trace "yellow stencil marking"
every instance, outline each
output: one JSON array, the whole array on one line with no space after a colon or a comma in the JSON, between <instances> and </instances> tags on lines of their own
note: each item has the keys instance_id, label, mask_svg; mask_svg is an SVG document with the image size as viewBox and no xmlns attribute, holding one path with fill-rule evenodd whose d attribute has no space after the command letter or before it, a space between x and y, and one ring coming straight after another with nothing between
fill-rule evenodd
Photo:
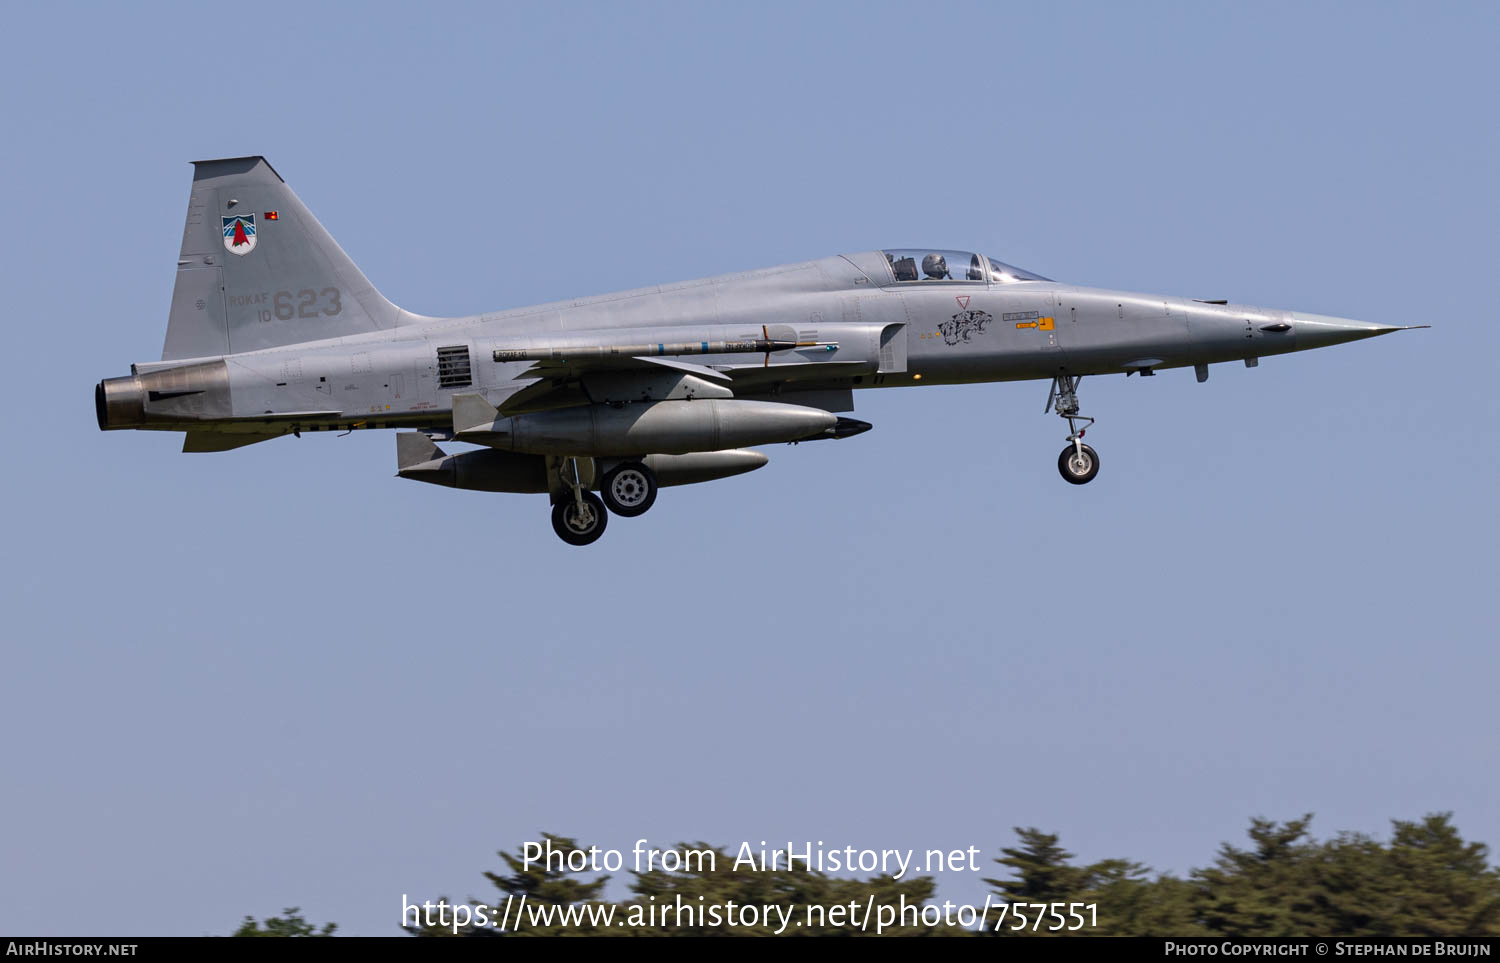
<instances>
[{"instance_id":1,"label":"yellow stencil marking","mask_svg":"<svg viewBox=\"0 0 1500 963\"><path fill-rule=\"evenodd\" d=\"M1031 328L1038 328L1038 322L1034 321L1030 321L1026 322L1020 322L1016 323L1016 329Z\"/></svg>"},{"instance_id":2,"label":"yellow stencil marking","mask_svg":"<svg viewBox=\"0 0 1500 963\"><path fill-rule=\"evenodd\" d=\"M1041 330L1054 330L1054 317L1041 317L1037 326Z\"/></svg>"}]
</instances>

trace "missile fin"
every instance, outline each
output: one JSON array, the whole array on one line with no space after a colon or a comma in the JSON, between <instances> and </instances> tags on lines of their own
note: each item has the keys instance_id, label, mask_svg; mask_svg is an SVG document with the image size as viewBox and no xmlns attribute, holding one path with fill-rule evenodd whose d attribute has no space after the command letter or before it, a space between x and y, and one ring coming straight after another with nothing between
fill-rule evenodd
<instances>
[{"instance_id":1,"label":"missile fin","mask_svg":"<svg viewBox=\"0 0 1500 963\"><path fill-rule=\"evenodd\" d=\"M481 394L463 394L454 396L452 400L453 426L455 434L474 429L489 426L496 420L499 414L496 408L490 405Z\"/></svg>"},{"instance_id":2,"label":"missile fin","mask_svg":"<svg viewBox=\"0 0 1500 963\"><path fill-rule=\"evenodd\" d=\"M446 453L421 432L398 432L396 436L398 461L398 471L431 461L446 457Z\"/></svg>"}]
</instances>

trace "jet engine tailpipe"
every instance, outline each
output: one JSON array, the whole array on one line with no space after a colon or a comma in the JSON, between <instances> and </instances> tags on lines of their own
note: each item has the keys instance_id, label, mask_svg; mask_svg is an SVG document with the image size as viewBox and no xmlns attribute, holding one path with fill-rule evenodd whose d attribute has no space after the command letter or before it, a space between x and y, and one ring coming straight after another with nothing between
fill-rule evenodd
<instances>
[{"instance_id":1,"label":"jet engine tailpipe","mask_svg":"<svg viewBox=\"0 0 1500 963\"><path fill-rule=\"evenodd\" d=\"M103 379L96 387L95 398L98 426L102 431L143 427L145 423L145 390L140 379L134 376Z\"/></svg>"},{"instance_id":2,"label":"jet engine tailpipe","mask_svg":"<svg viewBox=\"0 0 1500 963\"><path fill-rule=\"evenodd\" d=\"M104 379L96 386L95 397L97 418L100 430L144 428L190 428L203 422L227 418L231 416L229 375L226 363L221 360L146 370L128 376Z\"/></svg>"}]
</instances>

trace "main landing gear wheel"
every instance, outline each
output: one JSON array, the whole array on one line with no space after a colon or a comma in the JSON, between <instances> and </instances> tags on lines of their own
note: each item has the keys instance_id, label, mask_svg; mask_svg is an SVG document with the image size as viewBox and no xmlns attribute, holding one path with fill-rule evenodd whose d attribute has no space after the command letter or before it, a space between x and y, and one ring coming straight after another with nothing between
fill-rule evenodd
<instances>
[{"instance_id":1,"label":"main landing gear wheel","mask_svg":"<svg viewBox=\"0 0 1500 963\"><path fill-rule=\"evenodd\" d=\"M1097 475L1099 468L1099 459L1094 449L1086 444L1080 445L1071 444L1061 452L1058 461L1059 472L1066 481L1076 485L1086 484Z\"/></svg>"},{"instance_id":2,"label":"main landing gear wheel","mask_svg":"<svg viewBox=\"0 0 1500 963\"><path fill-rule=\"evenodd\" d=\"M635 517L643 514L653 506L657 494L658 486L654 473L644 464L637 462L629 462L615 467L603 476L601 488L604 504L614 513L623 517Z\"/></svg>"},{"instance_id":3,"label":"main landing gear wheel","mask_svg":"<svg viewBox=\"0 0 1500 963\"><path fill-rule=\"evenodd\" d=\"M571 545L581 546L590 544L602 536L607 524L607 515L604 504L598 496L591 492L583 491L563 497L552 509L552 523L555 531L560 538Z\"/></svg>"}]
</instances>

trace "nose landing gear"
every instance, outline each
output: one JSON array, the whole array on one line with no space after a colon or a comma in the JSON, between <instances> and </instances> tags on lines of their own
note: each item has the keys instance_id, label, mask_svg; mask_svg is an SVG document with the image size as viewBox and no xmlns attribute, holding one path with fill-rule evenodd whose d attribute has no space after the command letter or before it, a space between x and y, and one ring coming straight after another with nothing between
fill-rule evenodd
<instances>
[{"instance_id":1,"label":"nose landing gear","mask_svg":"<svg viewBox=\"0 0 1500 963\"><path fill-rule=\"evenodd\" d=\"M1080 485L1089 482L1097 475L1099 468L1099 460L1097 454L1091 446L1078 442L1062 450L1058 460L1059 472L1065 480L1073 484Z\"/></svg>"},{"instance_id":2,"label":"nose landing gear","mask_svg":"<svg viewBox=\"0 0 1500 963\"><path fill-rule=\"evenodd\" d=\"M1067 437L1068 445L1059 455L1058 466L1062 478L1072 484L1081 485L1093 480L1099 469L1099 458L1094 449L1082 441L1087 429L1095 422L1094 418L1081 415L1076 391L1083 377L1060 374L1054 377L1044 413L1054 411L1068 421L1070 432Z\"/></svg>"}]
</instances>

